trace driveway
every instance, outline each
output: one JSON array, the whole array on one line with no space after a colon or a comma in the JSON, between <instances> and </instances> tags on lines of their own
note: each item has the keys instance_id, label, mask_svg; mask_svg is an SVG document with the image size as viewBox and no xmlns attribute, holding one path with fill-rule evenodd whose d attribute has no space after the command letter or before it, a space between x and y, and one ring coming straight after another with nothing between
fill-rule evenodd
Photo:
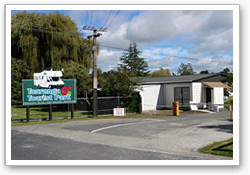
<instances>
[{"instance_id":1,"label":"driveway","mask_svg":"<svg viewBox=\"0 0 250 175\"><path fill-rule=\"evenodd\" d=\"M172 117L149 119L122 119L104 119L92 120L72 121L49 124L33 125L28 126L12 127L12 159L31 160L31 159L40 160L104 160L102 159L111 160L191 160L196 159L211 160L216 160L231 159L231 158L202 154L197 151L198 149L214 142L228 139L233 137L232 123L229 119L230 115L229 111L211 114L200 114Z\"/></svg>"}]
</instances>

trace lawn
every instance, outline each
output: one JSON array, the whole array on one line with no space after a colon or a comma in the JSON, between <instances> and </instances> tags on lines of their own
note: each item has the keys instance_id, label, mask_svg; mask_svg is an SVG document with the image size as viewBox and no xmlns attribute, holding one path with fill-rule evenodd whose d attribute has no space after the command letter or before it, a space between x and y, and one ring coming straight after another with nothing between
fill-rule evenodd
<instances>
[{"instance_id":1,"label":"lawn","mask_svg":"<svg viewBox=\"0 0 250 175\"><path fill-rule=\"evenodd\" d=\"M198 150L203 153L217 155L222 156L233 157L233 138L231 138L231 139L219 142L216 142L210 145L200 149Z\"/></svg>"},{"instance_id":2,"label":"lawn","mask_svg":"<svg viewBox=\"0 0 250 175\"><path fill-rule=\"evenodd\" d=\"M167 117L168 115L159 115L133 114L126 114L126 116L115 116L108 114L110 115L100 115L97 117L93 118L92 115L91 111L86 111L80 110L74 111L74 119L71 119L71 112L67 107L67 105L63 108L59 106L53 106L52 112L53 111L52 117L53 115L53 120L51 121L47 120L49 119L49 107L42 107L36 106L30 107L30 122L26 122L26 108L21 105L13 105L11 109L11 114L12 126L32 125L37 124L48 124L50 123L61 122L79 120L99 119L118 118L158 118Z\"/></svg>"},{"instance_id":3,"label":"lawn","mask_svg":"<svg viewBox=\"0 0 250 175\"><path fill-rule=\"evenodd\" d=\"M30 107L30 119L43 120L47 120L49 117L49 107L48 107L32 106L34 107ZM11 120L14 121L25 121L26 119L26 107L24 107L21 105L13 105L11 108ZM53 106L52 110L53 112L52 114L54 119L55 118L66 119L71 117L71 112L68 108L66 104L64 107L64 108L56 106ZM79 110L74 112L74 117L86 117L91 115L91 110L90 112L82 110Z\"/></svg>"}]
</instances>

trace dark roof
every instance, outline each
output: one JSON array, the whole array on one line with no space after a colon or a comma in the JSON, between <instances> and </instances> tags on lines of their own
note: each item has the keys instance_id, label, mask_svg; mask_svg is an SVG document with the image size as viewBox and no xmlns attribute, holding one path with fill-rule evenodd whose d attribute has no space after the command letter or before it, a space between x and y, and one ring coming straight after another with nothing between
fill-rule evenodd
<instances>
[{"instance_id":1,"label":"dark roof","mask_svg":"<svg viewBox=\"0 0 250 175\"><path fill-rule=\"evenodd\" d=\"M218 76L222 76L225 77L225 75L218 73L216 74L204 74L186 75L175 76L157 77L142 77L141 79L141 83L145 85L148 84L163 84L180 83L197 82L210 78Z\"/></svg>"}]
</instances>

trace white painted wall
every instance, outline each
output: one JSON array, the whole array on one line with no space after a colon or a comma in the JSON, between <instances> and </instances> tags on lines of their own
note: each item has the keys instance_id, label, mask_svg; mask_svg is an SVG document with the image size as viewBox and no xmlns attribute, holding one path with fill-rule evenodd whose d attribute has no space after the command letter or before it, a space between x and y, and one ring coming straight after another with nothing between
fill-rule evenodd
<instances>
[{"instance_id":1,"label":"white painted wall","mask_svg":"<svg viewBox=\"0 0 250 175\"><path fill-rule=\"evenodd\" d=\"M224 104L224 88L220 87L215 87L214 89L213 87L212 96L212 103L215 104ZM219 106L219 108L223 108L223 106Z\"/></svg>"},{"instance_id":2,"label":"white painted wall","mask_svg":"<svg viewBox=\"0 0 250 175\"><path fill-rule=\"evenodd\" d=\"M174 88L177 87L189 87L190 89L190 101L197 103L201 103L206 102L206 88L202 86L202 82L197 82L193 83L168 84L160 85L144 85L142 86L142 90L139 90L140 94L142 98L142 111L152 110L156 110L158 106L159 107L172 107L172 103L174 100ZM216 88L212 88L211 93L211 103L214 104L224 104L224 89L220 87ZM219 106L219 108L223 108L223 106Z\"/></svg>"},{"instance_id":3,"label":"white painted wall","mask_svg":"<svg viewBox=\"0 0 250 175\"><path fill-rule=\"evenodd\" d=\"M164 100L165 98L165 105L168 107L172 107L172 103L174 100L174 88L177 87L189 87L190 89L190 101L192 101L192 83L182 83L178 84L178 83L176 84L167 84L163 85L165 86L164 90L165 88L165 93L164 98L165 96Z\"/></svg>"},{"instance_id":4,"label":"white painted wall","mask_svg":"<svg viewBox=\"0 0 250 175\"><path fill-rule=\"evenodd\" d=\"M195 103L200 103L202 98L202 83L200 82L194 82L196 83L192 83L192 95L193 93L192 99L191 101Z\"/></svg>"},{"instance_id":5,"label":"white painted wall","mask_svg":"<svg viewBox=\"0 0 250 175\"><path fill-rule=\"evenodd\" d=\"M142 90L139 90L142 100L142 111L152 110L156 110L158 100L163 102L164 95L158 96L160 95L160 91L161 85L143 85L142 88ZM159 99L159 97L161 98L163 99Z\"/></svg>"}]
</instances>

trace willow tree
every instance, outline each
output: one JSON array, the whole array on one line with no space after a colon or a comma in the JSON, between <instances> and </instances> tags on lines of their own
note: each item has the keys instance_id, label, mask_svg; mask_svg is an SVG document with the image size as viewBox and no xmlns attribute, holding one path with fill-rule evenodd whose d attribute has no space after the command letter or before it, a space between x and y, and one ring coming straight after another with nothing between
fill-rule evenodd
<instances>
[{"instance_id":1,"label":"willow tree","mask_svg":"<svg viewBox=\"0 0 250 175\"><path fill-rule=\"evenodd\" d=\"M12 16L11 25L11 55L14 59L13 66L17 66L16 61L21 59L23 63L29 67L29 75L26 77L32 78L33 73L42 71L47 68L51 68L55 70L62 68L66 70L68 66L70 67L67 71L67 77L76 79L75 74L68 73L75 70L72 69L72 61L75 62L81 66L85 72L83 75L87 76L92 65L91 58L91 53L92 43L88 40L83 38L81 33L78 32L78 29L74 21L69 17L59 13L51 13L45 14L33 13L29 13L25 12L19 12ZM89 92L88 88L80 90L85 92ZM23 77L17 80L11 80L21 82Z\"/></svg>"},{"instance_id":2,"label":"willow tree","mask_svg":"<svg viewBox=\"0 0 250 175\"><path fill-rule=\"evenodd\" d=\"M83 38L81 34L79 33L75 22L68 17L58 13L41 14L35 13L28 13L24 11L15 14L12 18L11 42L12 52L12 57L19 59L23 59L30 67L32 73L36 71L40 71L45 69L49 67L54 69L58 69L66 66L67 62L72 60L84 65L88 70L91 66L91 46L90 42Z\"/></svg>"}]
</instances>

